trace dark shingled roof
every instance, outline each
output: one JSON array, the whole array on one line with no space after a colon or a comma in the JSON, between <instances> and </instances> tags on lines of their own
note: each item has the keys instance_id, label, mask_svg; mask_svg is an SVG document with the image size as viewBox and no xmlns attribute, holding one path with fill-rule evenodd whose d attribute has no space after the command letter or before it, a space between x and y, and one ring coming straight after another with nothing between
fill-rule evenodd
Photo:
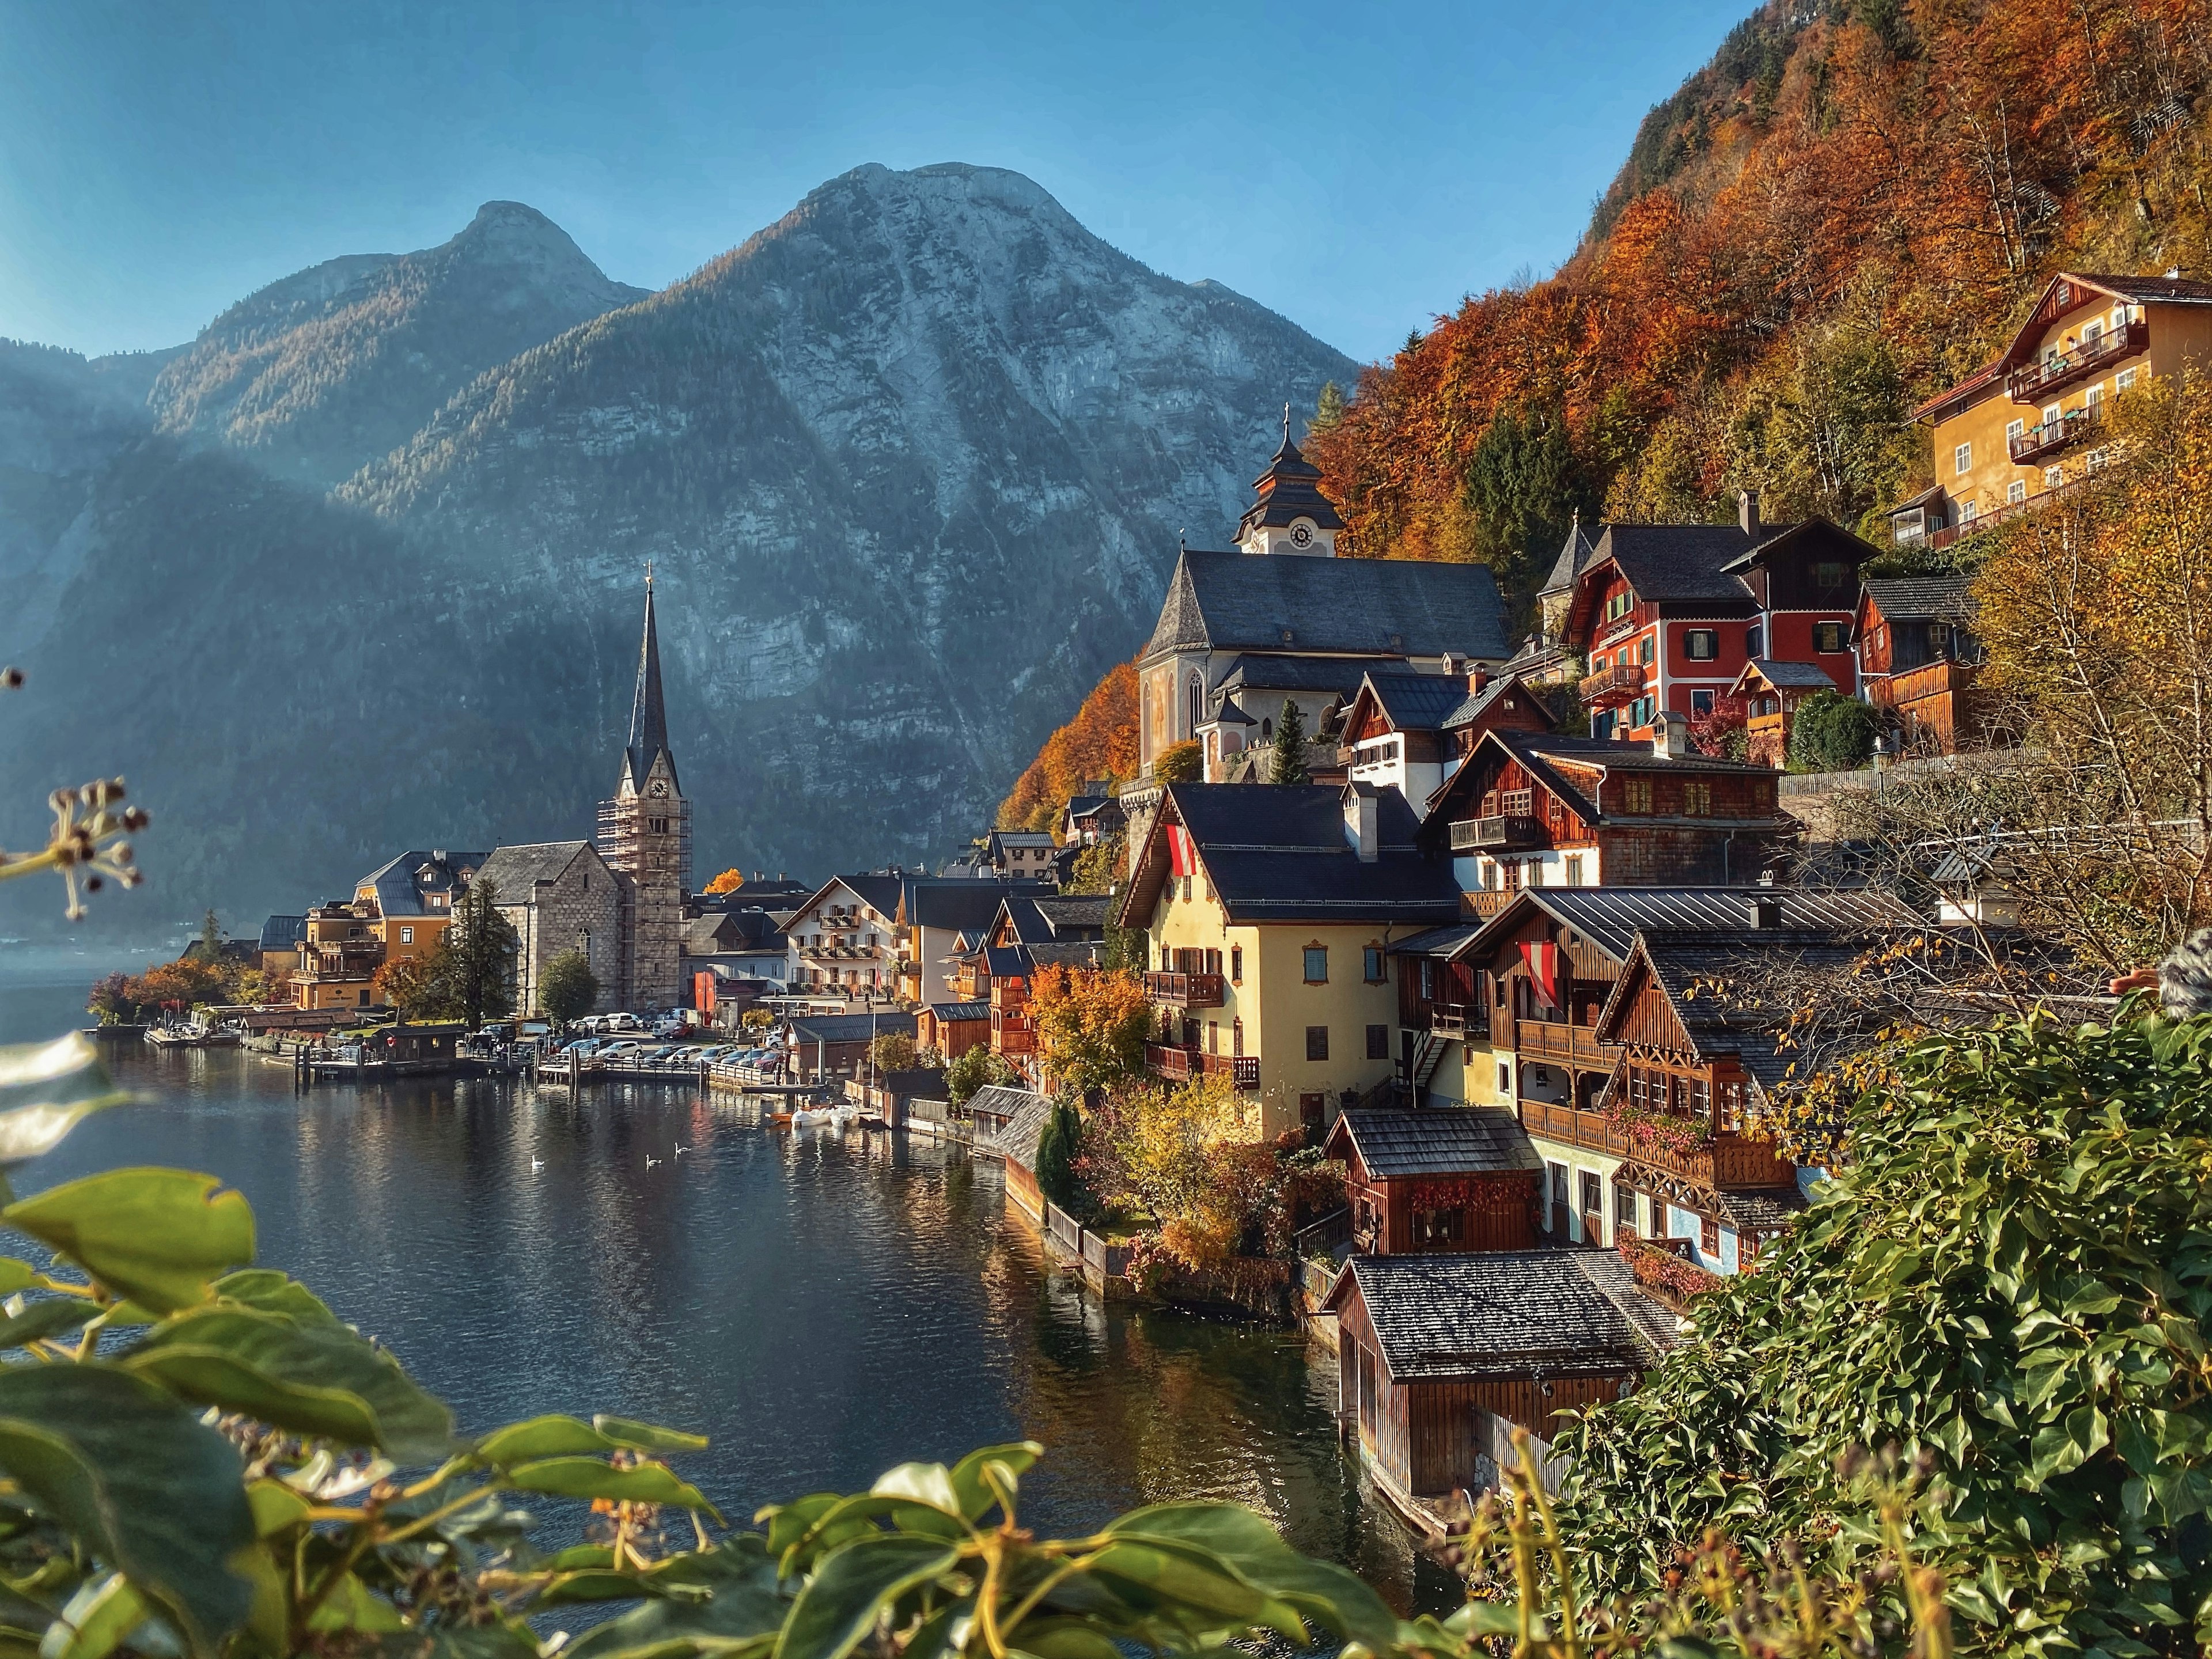
<instances>
[{"instance_id":1,"label":"dark shingled roof","mask_svg":"<svg viewBox=\"0 0 2212 1659\"><path fill-rule=\"evenodd\" d=\"M1009 887L998 882L954 878L911 881L905 890L906 920L908 925L981 933L995 917L1002 903L1009 902Z\"/></svg>"},{"instance_id":2,"label":"dark shingled roof","mask_svg":"<svg viewBox=\"0 0 2212 1659\"><path fill-rule=\"evenodd\" d=\"M889 1011L873 1013L795 1017L788 1024L803 1043L866 1042L878 1035L915 1035L915 1019L912 1014Z\"/></svg>"},{"instance_id":3,"label":"dark shingled roof","mask_svg":"<svg viewBox=\"0 0 2212 1659\"><path fill-rule=\"evenodd\" d=\"M356 886L373 889L380 914L387 918L450 914L445 907L431 907L426 901L426 893L446 893L450 900L462 890L485 859L482 853L410 849L362 878Z\"/></svg>"},{"instance_id":4,"label":"dark shingled roof","mask_svg":"<svg viewBox=\"0 0 2212 1659\"><path fill-rule=\"evenodd\" d=\"M1745 930L1741 923L1725 934L1651 933L1644 936L1644 952L1699 1056L1735 1054L1744 1070L1770 1098L1806 1080L1804 1048L1785 1030L1792 1007L1764 1000L1760 988L1772 982L1776 962L1816 970L1845 969L1863 952L1869 929L1863 925L1832 927L1802 927L1771 932ZM1904 911L1905 920L1886 931L1915 932L1923 925L1918 917ZM1725 997L1709 993L1713 984L1725 984L1733 994ZM1709 988L1706 994L1690 994L1702 982Z\"/></svg>"},{"instance_id":5,"label":"dark shingled roof","mask_svg":"<svg viewBox=\"0 0 2212 1659\"><path fill-rule=\"evenodd\" d=\"M1577 518L1540 592L1546 595L1571 590L1577 579L1596 556L1596 544Z\"/></svg>"},{"instance_id":6,"label":"dark shingled roof","mask_svg":"<svg viewBox=\"0 0 2212 1659\"><path fill-rule=\"evenodd\" d=\"M1776 769L1692 753L1677 758L1657 754L1647 744L1553 733L1493 728L1482 734L1481 744L1499 744L1589 823L1605 822L1579 775L1579 769L1599 768L1607 775L1632 772L1696 776L1719 775L1779 775ZM1475 772L1474 759L1484 752L1479 744L1473 757L1461 766L1430 802L1428 823L1439 827L1449 818L1455 802L1470 799ZM1561 763L1577 769L1576 772L1561 771Z\"/></svg>"},{"instance_id":7,"label":"dark shingled roof","mask_svg":"<svg viewBox=\"0 0 2212 1659\"><path fill-rule=\"evenodd\" d=\"M1510 654L1504 605L1490 571L1482 565L1423 561L1252 556L1186 550L1178 560L1158 623L1143 656L1174 650L1243 650L1376 655L1439 655L1448 651L1495 662Z\"/></svg>"},{"instance_id":8,"label":"dark shingled roof","mask_svg":"<svg viewBox=\"0 0 2212 1659\"><path fill-rule=\"evenodd\" d=\"M1342 1112L1329 1136L1332 1156L1339 1136L1350 1139L1368 1174L1379 1179L1431 1175L1540 1173L1544 1163L1518 1121L1506 1111L1477 1108L1413 1109L1352 1108Z\"/></svg>"},{"instance_id":9,"label":"dark shingled roof","mask_svg":"<svg viewBox=\"0 0 2212 1659\"><path fill-rule=\"evenodd\" d=\"M2087 273L2070 273L2076 281L2100 288L2136 301L2198 304L2212 304L2212 283L2188 278Z\"/></svg>"},{"instance_id":10,"label":"dark shingled roof","mask_svg":"<svg viewBox=\"0 0 2212 1659\"><path fill-rule=\"evenodd\" d=\"M1577 1376L1640 1372L1656 1366L1674 1341L1675 1320L1638 1288L1626 1263L1613 1252L1541 1249L1532 1251L1352 1256L1328 1299L1334 1309L1356 1284L1393 1381L1492 1376Z\"/></svg>"},{"instance_id":11,"label":"dark shingled roof","mask_svg":"<svg viewBox=\"0 0 2212 1659\"><path fill-rule=\"evenodd\" d=\"M1430 956L1449 957L1480 932L1481 922L1461 922L1427 930L1396 942L1388 947L1390 955L1411 957Z\"/></svg>"},{"instance_id":12,"label":"dark shingled roof","mask_svg":"<svg viewBox=\"0 0 2212 1659\"><path fill-rule=\"evenodd\" d=\"M835 885L841 883L856 894L863 902L886 919L896 917L907 878L884 874L854 874L833 877L807 899L801 909L812 909Z\"/></svg>"},{"instance_id":13,"label":"dark shingled roof","mask_svg":"<svg viewBox=\"0 0 2212 1659\"><path fill-rule=\"evenodd\" d=\"M259 948L264 951L279 951L290 949L305 940L307 934L307 918L303 915L271 915L264 922L260 936Z\"/></svg>"},{"instance_id":14,"label":"dark shingled roof","mask_svg":"<svg viewBox=\"0 0 2212 1659\"><path fill-rule=\"evenodd\" d=\"M495 848L478 869L476 882L490 884L503 902L520 904L531 900L534 885L556 882L578 856L595 851L589 842L580 840Z\"/></svg>"},{"instance_id":15,"label":"dark shingled roof","mask_svg":"<svg viewBox=\"0 0 2212 1659\"><path fill-rule=\"evenodd\" d=\"M1235 923L1307 920L1437 926L1460 914L1459 890L1448 863L1429 861L1413 848L1418 821L1396 790L1376 791L1378 857L1364 863L1346 842L1341 791L1336 787L1181 783L1166 788L1175 817L1191 834L1217 894ZM1145 914L1152 900L1138 899L1135 914Z\"/></svg>"},{"instance_id":16,"label":"dark shingled roof","mask_svg":"<svg viewBox=\"0 0 2212 1659\"><path fill-rule=\"evenodd\" d=\"M1863 584L1865 594L1886 620L1919 619L1964 621L1972 619L1976 609L1971 578L1946 575L1899 578L1866 578Z\"/></svg>"},{"instance_id":17,"label":"dark shingled roof","mask_svg":"<svg viewBox=\"0 0 2212 1659\"><path fill-rule=\"evenodd\" d=\"M1480 692L1467 692L1457 706L1440 721L1440 729L1452 730L1477 722L1508 690L1514 690L1542 714L1547 725L1556 723L1549 705L1515 674L1508 672L1496 677Z\"/></svg>"},{"instance_id":18,"label":"dark shingled roof","mask_svg":"<svg viewBox=\"0 0 2212 1659\"><path fill-rule=\"evenodd\" d=\"M1748 587L1723 568L1795 526L1763 526L1749 535L1738 525L1668 525L1608 524L1597 544L1596 558L1612 557L1642 602L1703 600L1748 606L1753 602Z\"/></svg>"},{"instance_id":19,"label":"dark shingled roof","mask_svg":"<svg viewBox=\"0 0 2212 1659\"><path fill-rule=\"evenodd\" d=\"M1401 672L1406 665L1398 658L1306 657L1293 655L1243 654L1232 659L1212 689L1217 701L1260 691L1278 690L1334 691L1348 698L1355 692L1364 675L1374 672Z\"/></svg>"},{"instance_id":20,"label":"dark shingled roof","mask_svg":"<svg viewBox=\"0 0 2212 1659\"><path fill-rule=\"evenodd\" d=\"M1000 1085L991 1085L977 1090L969 1103L971 1112L984 1111L1006 1119L1002 1127L976 1134L977 1148L999 1154L1010 1164L1032 1173L1035 1170L1038 1144L1053 1105L1050 1098L1039 1093Z\"/></svg>"},{"instance_id":21,"label":"dark shingled roof","mask_svg":"<svg viewBox=\"0 0 2212 1659\"><path fill-rule=\"evenodd\" d=\"M1363 689L1370 690L1391 725L1399 732L1441 730L1446 719L1469 700L1466 681L1458 675L1397 672L1370 672L1364 677Z\"/></svg>"},{"instance_id":22,"label":"dark shingled roof","mask_svg":"<svg viewBox=\"0 0 2212 1659\"><path fill-rule=\"evenodd\" d=\"M1571 928L1615 962L1626 962L1638 934L1704 933L1735 938L1749 928L1753 899L1778 901L1781 907L1781 934L1796 938L1918 928L1923 918L1891 896L1869 890L1748 886L1735 887L1663 888L1618 887L1524 889L1483 924L1462 957L1484 954L1492 941L1510 936L1532 906Z\"/></svg>"},{"instance_id":23,"label":"dark shingled roof","mask_svg":"<svg viewBox=\"0 0 2212 1659\"><path fill-rule=\"evenodd\" d=\"M1256 525L1277 528L1288 526L1299 517L1308 518L1321 530L1340 530L1344 525L1334 507L1319 489L1320 471L1307 461L1288 435L1287 422L1282 442L1264 472L1252 483L1258 497L1239 521L1239 537Z\"/></svg>"},{"instance_id":24,"label":"dark shingled roof","mask_svg":"<svg viewBox=\"0 0 2212 1659\"><path fill-rule=\"evenodd\" d=\"M1794 1188L1753 1192L1721 1190L1717 1193L1723 1217L1739 1232L1764 1235L1782 1231L1807 1207L1802 1194Z\"/></svg>"},{"instance_id":25,"label":"dark shingled roof","mask_svg":"<svg viewBox=\"0 0 2212 1659\"><path fill-rule=\"evenodd\" d=\"M929 1013L941 1024L976 1022L988 1019L990 1012L989 1003L981 1001L945 1002L927 1005Z\"/></svg>"},{"instance_id":26,"label":"dark shingled roof","mask_svg":"<svg viewBox=\"0 0 2212 1659\"><path fill-rule=\"evenodd\" d=\"M1755 670L1774 689L1807 688L1834 690L1838 689L1836 681L1825 671L1815 665L1792 661L1779 661L1764 657L1751 659L1746 665L1745 676ZM1742 684L1744 676L1741 674L1736 684Z\"/></svg>"}]
</instances>

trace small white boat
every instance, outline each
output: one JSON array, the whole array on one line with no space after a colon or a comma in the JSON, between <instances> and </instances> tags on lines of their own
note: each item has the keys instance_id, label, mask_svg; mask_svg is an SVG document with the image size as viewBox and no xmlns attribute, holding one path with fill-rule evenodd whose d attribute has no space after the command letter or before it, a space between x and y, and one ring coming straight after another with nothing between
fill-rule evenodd
<instances>
[{"instance_id":1,"label":"small white boat","mask_svg":"<svg viewBox=\"0 0 2212 1659\"><path fill-rule=\"evenodd\" d=\"M151 1027L145 1032L145 1042L155 1046L198 1048L239 1045L240 1038L237 1031L223 1027L211 1027L193 1024Z\"/></svg>"}]
</instances>

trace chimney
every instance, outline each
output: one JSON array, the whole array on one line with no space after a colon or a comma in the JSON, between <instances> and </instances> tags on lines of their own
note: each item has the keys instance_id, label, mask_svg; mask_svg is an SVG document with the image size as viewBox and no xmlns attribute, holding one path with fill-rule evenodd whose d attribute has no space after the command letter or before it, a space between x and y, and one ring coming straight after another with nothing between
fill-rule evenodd
<instances>
[{"instance_id":1,"label":"chimney","mask_svg":"<svg viewBox=\"0 0 2212 1659\"><path fill-rule=\"evenodd\" d=\"M1754 930L1778 930L1783 926L1783 909L1780 896L1760 893L1749 896L1747 903L1748 925Z\"/></svg>"},{"instance_id":2,"label":"chimney","mask_svg":"<svg viewBox=\"0 0 2212 1659\"><path fill-rule=\"evenodd\" d=\"M1747 537L1755 538L1760 533L1759 501L1759 492L1755 489L1747 489L1740 492L1740 526Z\"/></svg>"},{"instance_id":3,"label":"chimney","mask_svg":"<svg viewBox=\"0 0 2212 1659\"><path fill-rule=\"evenodd\" d=\"M1673 759L1686 757L1688 749L1688 723L1686 718L1677 711L1660 710L1655 717L1652 750L1656 757Z\"/></svg>"},{"instance_id":4,"label":"chimney","mask_svg":"<svg viewBox=\"0 0 2212 1659\"><path fill-rule=\"evenodd\" d=\"M1455 676L1462 672L1462 659L1458 653L1448 651L1442 655L1442 672L1447 678Z\"/></svg>"},{"instance_id":5,"label":"chimney","mask_svg":"<svg viewBox=\"0 0 2212 1659\"><path fill-rule=\"evenodd\" d=\"M1486 690L1491 680L1489 671L1479 663L1470 668L1468 677L1468 688L1472 693L1479 694Z\"/></svg>"},{"instance_id":6,"label":"chimney","mask_svg":"<svg viewBox=\"0 0 2212 1659\"><path fill-rule=\"evenodd\" d=\"M1344 800L1345 838L1364 864L1376 862L1378 852L1377 799L1373 791L1356 786L1347 788Z\"/></svg>"}]
</instances>

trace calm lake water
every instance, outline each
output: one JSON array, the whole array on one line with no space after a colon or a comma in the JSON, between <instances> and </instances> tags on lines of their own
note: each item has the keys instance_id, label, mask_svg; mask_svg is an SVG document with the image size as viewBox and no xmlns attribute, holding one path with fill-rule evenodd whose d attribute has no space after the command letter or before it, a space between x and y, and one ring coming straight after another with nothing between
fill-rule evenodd
<instances>
[{"instance_id":1,"label":"calm lake water","mask_svg":"<svg viewBox=\"0 0 2212 1659\"><path fill-rule=\"evenodd\" d=\"M345 1318L379 1337L475 1431L538 1412L612 1410L709 1434L712 1448L681 1465L732 1518L811 1490L860 1488L901 1460L952 1460L975 1446L1030 1437L1049 1451L1024 1488L1026 1523L1053 1532L1084 1531L1122 1508L1179 1496L1237 1498L1269 1515L1297 1547L1352 1565L1402 1607L1449 1608L1455 1589L1388 1514L1364 1498L1333 1435L1334 1360L1291 1334L1097 1303L1054 1267L1023 1219L1007 1211L996 1165L900 1135L767 1129L751 1103L659 1085L570 1091L471 1079L296 1091L290 1070L234 1050L163 1054L133 1044L116 1053L116 1071L144 1103L92 1119L55 1153L17 1172L19 1194L120 1164L172 1164L217 1174L254 1204L260 1260L304 1279ZM81 1023L83 986L107 961L0 952L0 1040L25 1040Z\"/></svg>"}]
</instances>

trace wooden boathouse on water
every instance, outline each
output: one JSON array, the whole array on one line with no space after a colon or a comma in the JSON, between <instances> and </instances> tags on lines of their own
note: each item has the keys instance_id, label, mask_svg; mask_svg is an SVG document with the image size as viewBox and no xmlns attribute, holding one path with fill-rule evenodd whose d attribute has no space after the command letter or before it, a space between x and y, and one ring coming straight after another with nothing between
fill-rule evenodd
<instances>
[{"instance_id":1,"label":"wooden boathouse on water","mask_svg":"<svg viewBox=\"0 0 2212 1659\"><path fill-rule=\"evenodd\" d=\"M1642 1292L1620 1255L1597 1250L1549 1249L1528 1251L1353 1256L1341 1270L1325 1304L1337 1316L1341 1424L1392 1504L1421 1523L1428 1500L1498 1485L1498 1469L1510 1463L1512 1429L1527 1429L1548 1486L1555 1478L1547 1455L1559 1413L1613 1400L1632 1390L1675 1342L1677 1316Z\"/></svg>"}]
</instances>

